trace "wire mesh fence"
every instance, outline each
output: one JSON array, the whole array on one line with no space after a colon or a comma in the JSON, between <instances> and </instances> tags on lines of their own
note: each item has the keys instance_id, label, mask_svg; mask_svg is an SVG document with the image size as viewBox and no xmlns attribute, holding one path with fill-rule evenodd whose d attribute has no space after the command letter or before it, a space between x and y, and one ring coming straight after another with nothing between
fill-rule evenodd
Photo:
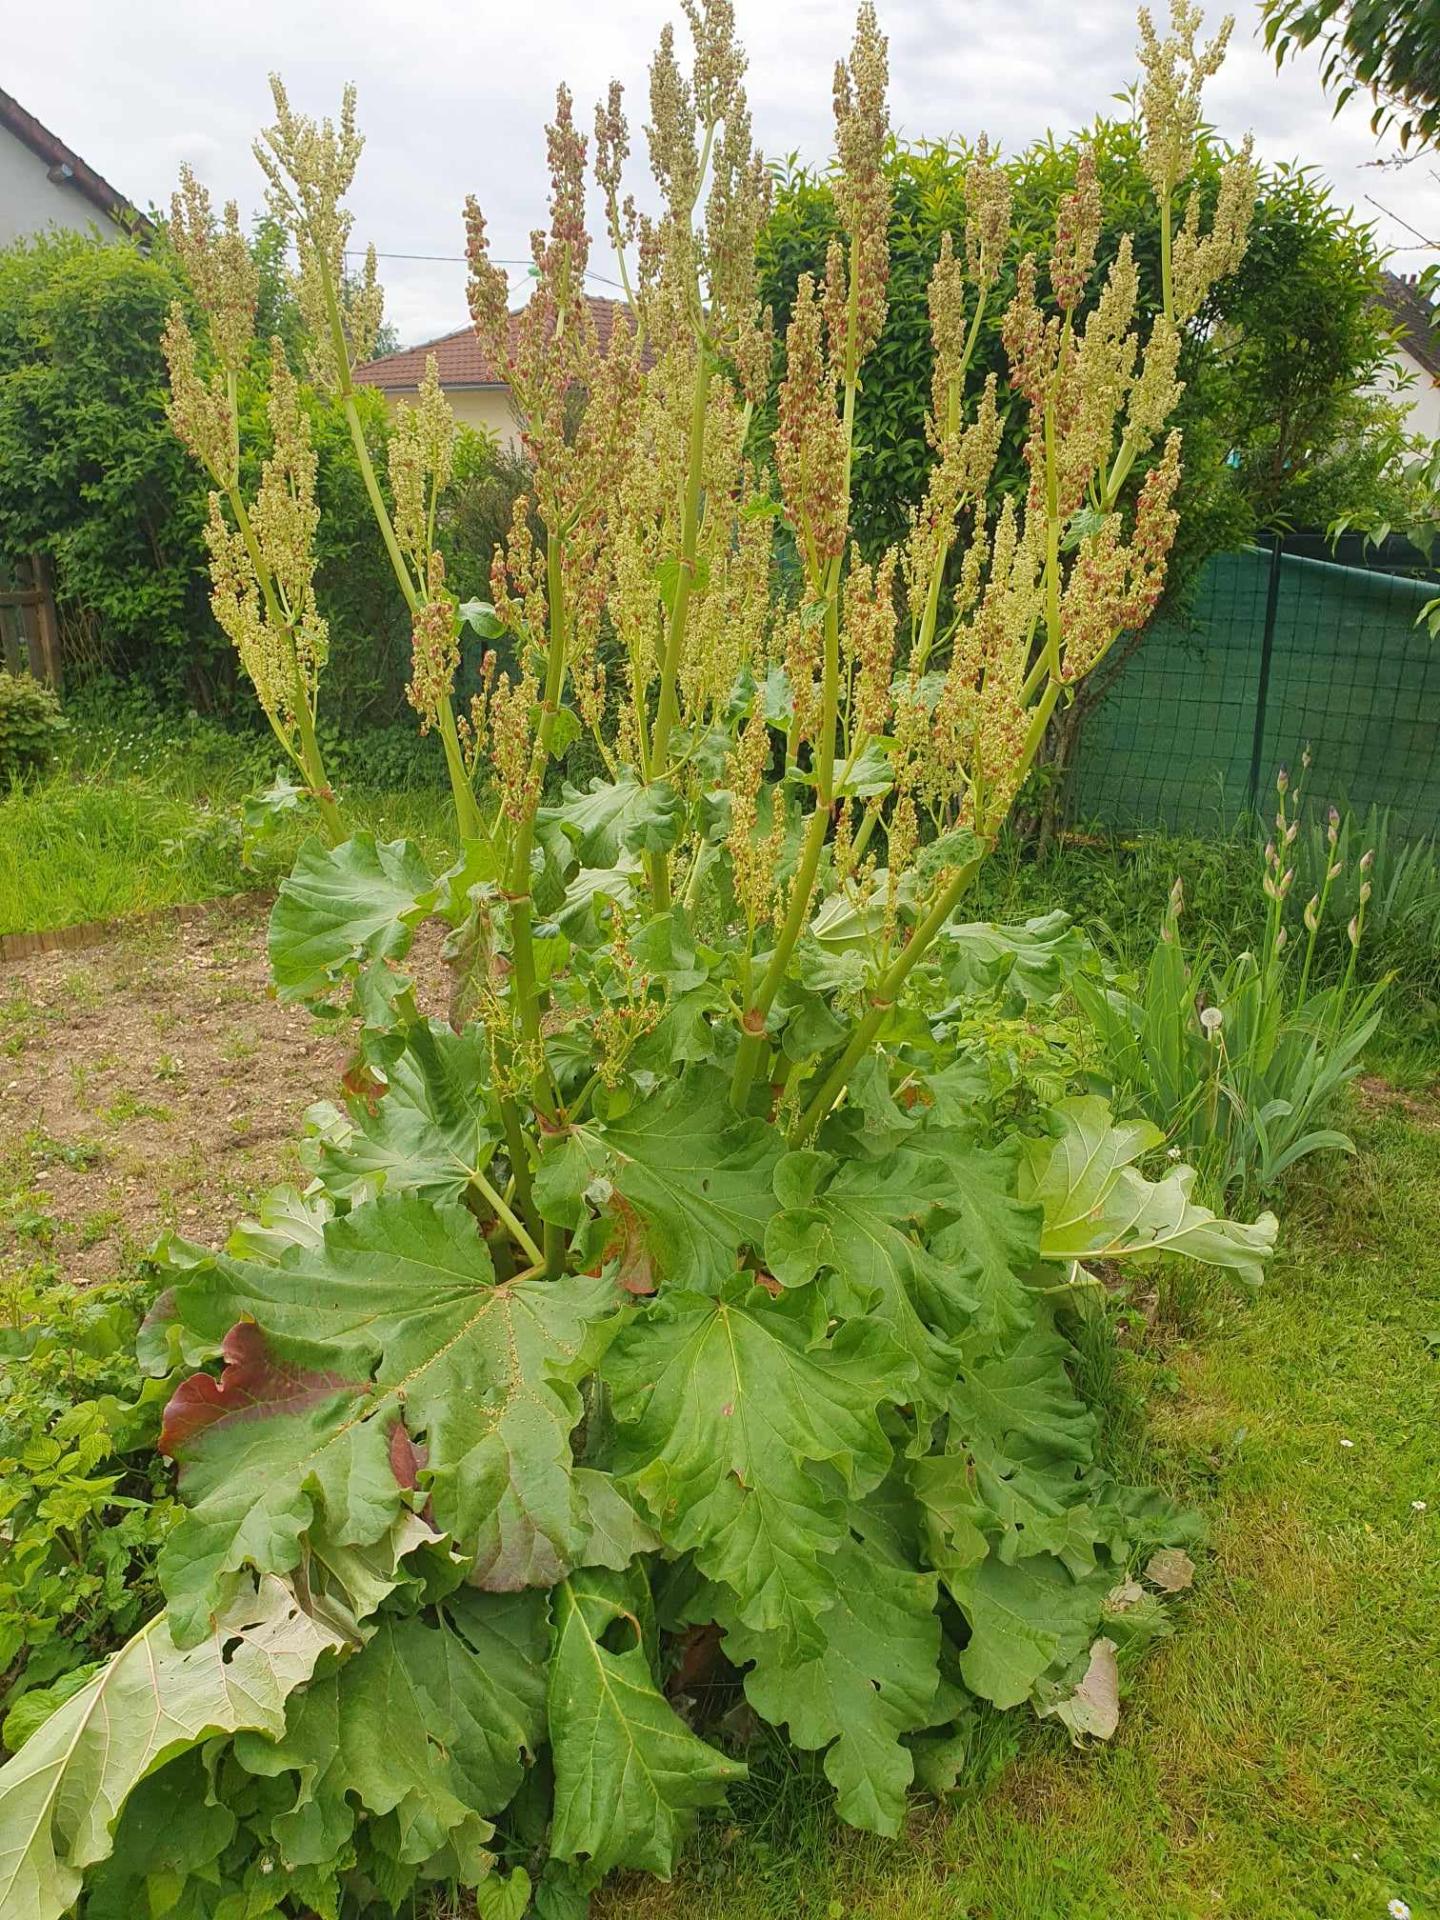
<instances>
[{"instance_id":1,"label":"wire mesh fence","mask_svg":"<svg viewBox=\"0 0 1440 1920\"><path fill-rule=\"evenodd\" d=\"M1065 798L1070 819L1127 830L1156 825L1201 832L1227 827L1268 788L1278 765L1296 762L1307 743L1314 758L1307 791L1320 804L1391 808L1397 830L1409 836L1440 833L1440 644L1415 622L1421 607L1440 590L1440 577L1418 566L1419 556L1399 543L1365 557L1356 541L1334 555L1322 537L1292 535L1266 545L1215 557L1205 570L1187 621L1158 623L1122 669L1084 728Z\"/></svg>"}]
</instances>

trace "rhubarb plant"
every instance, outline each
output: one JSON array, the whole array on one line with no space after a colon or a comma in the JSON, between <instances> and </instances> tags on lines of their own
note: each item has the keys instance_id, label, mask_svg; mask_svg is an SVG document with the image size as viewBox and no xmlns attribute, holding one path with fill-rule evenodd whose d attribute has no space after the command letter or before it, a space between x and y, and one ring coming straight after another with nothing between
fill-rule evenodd
<instances>
[{"instance_id":1,"label":"rhubarb plant","mask_svg":"<svg viewBox=\"0 0 1440 1920\"><path fill-rule=\"evenodd\" d=\"M175 424L212 473L216 605L319 813L269 930L276 991L357 1034L342 1097L311 1114L306 1188L277 1192L217 1251L173 1245L171 1285L142 1333L143 1365L171 1388L160 1445L177 1464L181 1512L160 1557L167 1612L48 1720L0 1777L0 1904L25 1920L60 1914L88 1874L87 1912L211 1914L397 1909L427 1880L474 1886L481 1914L577 1916L611 1868L670 1872L688 1824L745 1772L725 1711L740 1701L822 1760L846 1821L894 1834L912 1784L953 1781L976 1705L1093 1720L1071 1704L1095 1659L1135 1653L1161 1617L1131 1574L1191 1523L1106 1473L1072 1368L1071 1332L1102 1291L1092 1264L1187 1256L1255 1278L1276 1223L1224 1221L1195 1203L1188 1174L1091 1096L1007 1123L992 1067L957 1042L994 994L1053 1000L1079 945L1054 916L1011 930L967 924L962 904L1067 692L1156 602L1174 533L1181 321L1242 252L1252 176L1242 151L1209 226L1184 177L1211 50L1183 5L1163 41L1147 28L1142 111L1165 232L1166 303L1141 338L1131 245L1098 273L1099 188L1083 160L1046 259L1011 260L1006 171L983 147L933 275L932 480L904 544L868 565L850 544L855 400L887 301L886 45L867 0L835 87L839 235L778 344L756 300L755 245L770 178L753 147L729 0L686 0L693 58L665 31L651 71L648 137L659 210L642 215L624 187L630 137L618 87L583 138L564 88L546 139L553 187L526 305L514 314L477 204L466 209L474 323L522 414L533 483L494 562L492 601L457 605L431 538L451 430L434 372L396 427L388 477L361 466L415 631L411 702L444 742L457 815L454 861L434 873L412 846L349 833L314 746L324 648L308 587L314 497L292 376L276 351L269 461L247 500L234 447L233 361L249 340L249 289L234 234L188 182L175 213L207 328L171 323ZM358 144L350 95L337 126L299 116L276 83L276 121L257 148L296 258L314 376L348 397L377 309L342 273ZM1014 386L1031 412L1025 492L996 492L996 393L969 375L980 319L1005 280ZM627 294L618 312L588 300L587 156ZM405 970L417 928L442 926L448 986ZM606 769L582 791L563 779L566 747L588 731ZM752 423L778 367L778 432L767 450ZM465 651L479 691L462 708L454 684Z\"/></svg>"}]
</instances>

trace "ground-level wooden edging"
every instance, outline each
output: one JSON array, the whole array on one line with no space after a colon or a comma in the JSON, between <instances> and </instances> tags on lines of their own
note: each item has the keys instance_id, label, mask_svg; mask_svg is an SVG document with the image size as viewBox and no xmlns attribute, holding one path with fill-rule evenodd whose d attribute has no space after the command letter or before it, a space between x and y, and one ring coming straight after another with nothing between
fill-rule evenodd
<instances>
[{"instance_id":1,"label":"ground-level wooden edging","mask_svg":"<svg viewBox=\"0 0 1440 1920\"><path fill-rule=\"evenodd\" d=\"M39 954L92 947L160 923L185 924L215 911L272 898L270 890L256 888L199 902L177 903L140 913L106 920L73 924L43 931L0 934L0 962L12 961Z\"/></svg>"}]
</instances>

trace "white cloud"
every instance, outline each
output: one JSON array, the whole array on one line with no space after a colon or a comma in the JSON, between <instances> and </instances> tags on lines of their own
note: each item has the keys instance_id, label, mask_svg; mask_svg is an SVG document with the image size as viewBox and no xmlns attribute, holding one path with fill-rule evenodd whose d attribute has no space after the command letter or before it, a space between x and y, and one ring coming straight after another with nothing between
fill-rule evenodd
<instances>
[{"instance_id":1,"label":"white cloud","mask_svg":"<svg viewBox=\"0 0 1440 1920\"><path fill-rule=\"evenodd\" d=\"M350 0L344 10L312 0L249 0L239 9L210 0L129 0L121 33L110 0L70 0L63 43L43 7L8 12L5 86L131 197L164 202L182 159L189 159L216 194L256 209L262 193L249 142L268 114L267 70L280 67L296 105L315 113L333 110L346 79L356 81L368 144L354 198L357 237L389 255L442 255L441 261L383 259L390 313L405 340L442 333L464 322L460 205L472 189L486 210L496 254L523 261L529 229L544 213L543 126L559 78L572 84L583 125L612 75L624 80L635 137L644 121L645 66L662 22L677 12L666 0L478 0ZM1011 151L1052 128L1062 133L1108 110L1135 74L1133 10L1126 0L982 0L881 0L882 23L891 37L892 111L896 127L911 138L987 130ZM1389 245L1411 245L1401 219L1440 238L1440 160L1386 173L1368 166L1380 153L1359 100L1334 120L1309 62L1277 74L1251 32L1259 10L1247 5L1227 66L1209 95L1212 119L1228 138L1253 127L1263 157L1316 163ZM850 0L736 0L751 59L750 89L757 136L765 150L822 161L828 151L830 74L851 30ZM1370 193L1401 217L1385 218L1364 200ZM1407 269L1429 257L1415 250L1397 256Z\"/></svg>"}]
</instances>

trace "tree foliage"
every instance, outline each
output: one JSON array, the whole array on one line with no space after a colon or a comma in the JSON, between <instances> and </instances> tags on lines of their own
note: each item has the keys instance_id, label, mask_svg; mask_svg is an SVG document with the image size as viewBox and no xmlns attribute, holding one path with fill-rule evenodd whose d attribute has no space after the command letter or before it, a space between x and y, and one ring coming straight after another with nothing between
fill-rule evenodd
<instances>
[{"instance_id":1,"label":"tree foliage","mask_svg":"<svg viewBox=\"0 0 1440 1920\"><path fill-rule=\"evenodd\" d=\"M0 553L51 556L63 609L96 622L100 660L74 663L140 679L160 695L230 712L238 708L231 655L210 611L204 538L207 491L167 424L161 338L170 304L194 301L182 264L161 240L145 254L129 243L107 244L95 237L54 231L0 249ZM336 718L352 724L393 719L408 668L408 630L384 555L374 544L370 509L345 420L323 394L307 393L305 403L316 449L322 518L317 548L317 592L335 637ZM457 584L467 593L486 589L489 547L507 523L518 476L495 469L487 442L468 435L458 456L456 486L440 528ZM284 275L282 228L262 221L255 239L262 338L279 337L298 367L302 356L300 319ZM262 378L245 375L239 399L255 469L267 445ZM367 439L384 461L389 415L378 391L359 396Z\"/></svg>"},{"instance_id":2,"label":"tree foliage","mask_svg":"<svg viewBox=\"0 0 1440 1920\"><path fill-rule=\"evenodd\" d=\"M1185 345L1181 368L1187 384L1176 415L1187 433L1180 536L1171 562L1168 595L1179 599L1208 555L1241 544L1262 528L1327 525L1342 511L1388 513L1398 494L1405 447L1397 410L1366 391L1387 360L1391 336L1375 298L1380 257L1369 230L1338 206L1312 170L1283 164L1262 171L1245 258L1236 272L1217 283ZM886 160L893 193L890 233L893 298L857 404L857 427L868 453L855 487L857 530L873 546L896 539L920 496L928 463L924 426L929 397L929 338L924 293L944 233L958 234L966 217L965 178L974 147L959 140L892 144ZM1106 207L1098 258L1109 261L1123 234L1132 236L1144 311L1155 313L1162 297L1156 205L1142 163L1142 132L1133 119L1102 119L1072 139L1040 141L1009 161L1016 229L1000 284L1007 289L1026 250L1048 251L1060 198L1073 186L1081 152L1094 153ZM820 270L836 219L827 177L790 163L759 244L765 295L786 320L800 273ZM999 383L1005 429L996 476L1006 488L1023 484L1023 418L1010 404L1000 299L984 314L968 381L973 392L993 373ZM1208 132L1197 143L1193 190L1212 208L1226 147Z\"/></svg>"},{"instance_id":3,"label":"tree foliage","mask_svg":"<svg viewBox=\"0 0 1440 1920\"><path fill-rule=\"evenodd\" d=\"M1380 4L1378 0L1262 0L1267 46L1274 49L1278 63L1320 40L1322 47L1322 77L1327 90L1335 90L1337 113L1358 90L1369 91L1375 102L1371 125L1377 133L1395 131L1402 147L1433 145L1440 134L1440 9L1433 0L1412 0L1406 5Z\"/></svg>"}]
</instances>

